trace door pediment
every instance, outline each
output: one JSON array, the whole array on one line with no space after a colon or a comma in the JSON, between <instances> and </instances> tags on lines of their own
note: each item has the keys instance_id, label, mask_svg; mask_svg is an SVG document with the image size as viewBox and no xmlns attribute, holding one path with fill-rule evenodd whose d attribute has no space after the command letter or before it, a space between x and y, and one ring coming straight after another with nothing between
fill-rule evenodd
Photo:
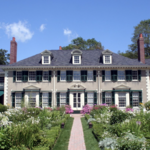
<instances>
[{"instance_id":1,"label":"door pediment","mask_svg":"<svg viewBox=\"0 0 150 150\"><path fill-rule=\"evenodd\" d=\"M77 84L72 85L69 89L74 89L79 90L83 89L84 91L85 87L83 85Z\"/></svg>"},{"instance_id":2,"label":"door pediment","mask_svg":"<svg viewBox=\"0 0 150 150\"><path fill-rule=\"evenodd\" d=\"M125 85L121 85L114 87L114 89L130 89L130 87Z\"/></svg>"},{"instance_id":3,"label":"door pediment","mask_svg":"<svg viewBox=\"0 0 150 150\"><path fill-rule=\"evenodd\" d=\"M39 89L41 89L39 87L32 85L26 87L23 89L36 89L34 90Z\"/></svg>"}]
</instances>

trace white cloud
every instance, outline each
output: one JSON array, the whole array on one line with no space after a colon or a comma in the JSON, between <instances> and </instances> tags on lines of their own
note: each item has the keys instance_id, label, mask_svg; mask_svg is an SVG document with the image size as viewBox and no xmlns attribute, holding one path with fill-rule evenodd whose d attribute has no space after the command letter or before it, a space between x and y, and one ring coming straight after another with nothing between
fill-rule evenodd
<instances>
[{"instance_id":1,"label":"white cloud","mask_svg":"<svg viewBox=\"0 0 150 150\"><path fill-rule=\"evenodd\" d=\"M67 28L68 29L64 29L64 35L66 35L70 36L72 32L72 31Z\"/></svg>"},{"instance_id":2,"label":"white cloud","mask_svg":"<svg viewBox=\"0 0 150 150\"><path fill-rule=\"evenodd\" d=\"M23 22L19 21L18 23L7 24L3 24L4 27L6 31L6 34L10 37L15 37L17 41L25 42L26 40L30 40L32 37L34 33L30 31L27 27L27 22Z\"/></svg>"},{"instance_id":3,"label":"white cloud","mask_svg":"<svg viewBox=\"0 0 150 150\"><path fill-rule=\"evenodd\" d=\"M45 28L45 24L42 24L40 27L40 31L42 32Z\"/></svg>"}]
</instances>

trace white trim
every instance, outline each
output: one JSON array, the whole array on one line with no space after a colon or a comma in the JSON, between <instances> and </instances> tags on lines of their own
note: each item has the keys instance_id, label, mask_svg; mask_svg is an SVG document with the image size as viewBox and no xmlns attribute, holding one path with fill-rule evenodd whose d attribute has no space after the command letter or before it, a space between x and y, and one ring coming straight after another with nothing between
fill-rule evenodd
<instances>
[{"instance_id":1,"label":"white trim","mask_svg":"<svg viewBox=\"0 0 150 150\"><path fill-rule=\"evenodd\" d=\"M42 64L51 64L51 62L50 55L43 55L42 58ZM44 56L48 56L49 63L48 61L48 63L44 63Z\"/></svg>"},{"instance_id":2,"label":"white trim","mask_svg":"<svg viewBox=\"0 0 150 150\"><path fill-rule=\"evenodd\" d=\"M150 79L149 74L150 76L149 71L149 70L144 71L146 72L146 97L147 101L150 101L150 80L149 82Z\"/></svg>"},{"instance_id":3,"label":"white trim","mask_svg":"<svg viewBox=\"0 0 150 150\"><path fill-rule=\"evenodd\" d=\"M5 71L5 75L4 84L4 105L7 105L8 103L8 71ZM11 107L11 104L10 105Z\"/></svg>"},{"instance_id":4,"label":"white trim","mask_svg":"<svg viewBox=\"0 0 150 150\"><path fill-rule=\"evenodd\" d=\"M75 65L81 64L81 55L73 55L72 58L73 62L71 62ZM74 60L74 56L79 56L79 63L75 63Z\"/></svg>"},{"instance_id":5,"label":"white trim","mask_svg":"<svg viewBox=\"0 0 150 150\"><path fill-rule=\"evenodd\" d=\"M107 55L103 55L103 64L112 64L112 55L111 55L105 54ZM110 56L110 63L106 63L105 60L105 56Z\"/></svg>"}]
</instances>

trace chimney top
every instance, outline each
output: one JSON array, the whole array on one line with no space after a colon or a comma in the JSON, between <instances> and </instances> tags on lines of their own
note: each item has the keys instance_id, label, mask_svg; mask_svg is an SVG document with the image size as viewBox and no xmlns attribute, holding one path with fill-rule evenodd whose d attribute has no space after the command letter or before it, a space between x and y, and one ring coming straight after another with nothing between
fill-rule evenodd
<instances>
[{"instance_id":1,"label":"chimney top","mask_svg":"<svg viewBox=\"0 0 150 150\"><path fill-rule=\"evenodd\" d=\"M62 48L63 47L59 46L59 50L62 50Z\"/></svg>"},{"instance_id":2,"label":"chimney top","mask_svg":"<svg viewBox=\"0 0 150 150\"><path fill-rule=\"evenodd\" d=\"M13 41L15 41L15 37L13 37Z\"/></svg>"},{"instance_id":3,"label":"chimney top","mask_svg":"<svg viewBox=\"0 0 150 150\"><path fill-rule=\"evenodd\" d=\"M142 35L142 32L139 36L140 38L144 37Z\"/></svg>"}]
</instances>

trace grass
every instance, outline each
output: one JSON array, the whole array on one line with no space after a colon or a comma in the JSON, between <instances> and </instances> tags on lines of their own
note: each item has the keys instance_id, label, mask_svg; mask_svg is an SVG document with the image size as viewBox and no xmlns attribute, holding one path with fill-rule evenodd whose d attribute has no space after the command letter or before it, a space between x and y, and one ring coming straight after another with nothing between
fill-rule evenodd
<instances>
[{"instance_id":1,"label":"grass","mask_svg":"<svg viewBox=\"0 0 150 150\"><path fill-rule=\"evenodd\" d=\"M65 125L64 130L63 128L58 139L53 149L54 150L68 150L68 147L70 135L71 131L74 118L70 117Z\"/></svg>"},{"instance_id":2,"label":"grass","mask_svg":"<svg viewBox=\"0 0 150 150\"><path fill-rule=\"evenodd\" d=\"M86 150L100 150L99 146L98 148L98 143L92 132L92 129L89 129L87 122L84 117L82 118L81 119L83 129L84 137L86 148Z\"/></svg>"}]
</instances>

